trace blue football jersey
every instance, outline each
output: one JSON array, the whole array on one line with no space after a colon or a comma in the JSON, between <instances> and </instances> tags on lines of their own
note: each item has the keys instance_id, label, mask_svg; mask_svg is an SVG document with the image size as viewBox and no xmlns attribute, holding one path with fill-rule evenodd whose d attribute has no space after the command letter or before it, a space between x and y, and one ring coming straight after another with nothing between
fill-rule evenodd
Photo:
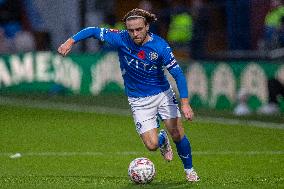
<instances>
[{"instance_id":1,"label":"blue football jersey","mask_svg":"<svg viewBox=\"0 0 284 189\"><path fill-rule=\"evenodd\" d=\"M173 54L171 49L166 41L157 35L150 33L150 40L142 45L137 45L135 44L126 30L121 31L102 28L93 27L91 28L87 28L73 36L75 42L88 37L94 37L100 40L108 43L117 49L119 58L121 72L123 77L126 94L131 97L144 97L154 95L169 89L170 85L164 73L166 67L176 80L180 95L181 98L187 98L187 88L184 76Z\"/></svg>"}]
</instances>

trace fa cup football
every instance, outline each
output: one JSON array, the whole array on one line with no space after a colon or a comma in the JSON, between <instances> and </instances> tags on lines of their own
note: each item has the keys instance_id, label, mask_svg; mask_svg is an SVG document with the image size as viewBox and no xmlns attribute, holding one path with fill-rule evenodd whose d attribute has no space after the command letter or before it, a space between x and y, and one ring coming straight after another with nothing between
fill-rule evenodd
<instances>
[{"instance_id":1,"label":"fa cup football","mask_svg":"<svg viewBox=\"0 0 284 189\"><path fill-rule=\"evenodd\" d=\"M137 184L143 184L150 183L154 178L156 173L154 165L152 161L147 158L143 157L141 157L133 160L129 165L128 171L128 175L131 181Z\"/></svg>"}]
</instances>

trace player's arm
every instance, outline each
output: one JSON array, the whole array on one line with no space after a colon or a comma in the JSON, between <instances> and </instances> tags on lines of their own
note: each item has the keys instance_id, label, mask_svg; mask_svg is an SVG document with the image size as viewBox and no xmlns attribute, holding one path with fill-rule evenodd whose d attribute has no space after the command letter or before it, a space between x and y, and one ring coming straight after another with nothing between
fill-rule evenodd
<instances>
[{"instance_id":1,"label":"player's arm","mask_svg":"<svg viewBox=\"0 0 284 189\"><path fill-rule=\"evenodd\" d=\"M110 44L114 46L119 46L121 42L121 39L119 34L117 33L119 32L111 32L114 30L104 29L106 28L93 27L89 27L80 31L66 41L62 44L60 46L58 49L58 52L64 56L65 56L69 53L72 48L72 46L76 43L80 41L88 38L93 37L100 40L101 41L105 41Z\"/></svg>"},{"instance_id":2,"label":"player's arm","mask_svg":"<svg viewBox=\"0 0 284 189\"><path fill-rule=\"evenodd\" d=\"M172 67L173 68L168 69L169 73L172 75L175 80L179 91L181 102L181 109L186 119L191 120L193 119L193 115L194 115L193 111L189 104L188 96L187 83L184 75L181 69L177 63L174 64L177 64Z\"/></svg>"},{"instance_id":3,"label":"player's arm","mask_svg":"<svg viewBox=\"0 0 284 189\"><path fill-rule=\"evenodd\" d=\"M192 109L190 105L189 106L188 93L187 84L186 79L174 56L170 48L168 47L164 48L166 49L163 54L163 58L164 64L169 72L173 77L175 79L180 96L181 102L181 109L183 113L185 118L189 120L192 120L194 114Z\"/></svg>"}]
</instances>

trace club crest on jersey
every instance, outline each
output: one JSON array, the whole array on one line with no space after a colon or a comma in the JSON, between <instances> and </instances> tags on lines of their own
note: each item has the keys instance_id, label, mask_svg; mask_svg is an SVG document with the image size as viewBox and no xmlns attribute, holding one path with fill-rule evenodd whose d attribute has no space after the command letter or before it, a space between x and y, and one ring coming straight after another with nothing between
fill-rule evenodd
<instances>
[{"instance_id":1,"label":"club crest on jersey","mask_svg":"<svg viewBox=\"0 0 284 189\"><path fill-rule=\"evenodd\" d=\"M142 127L142 124L139 122L136 123L136 128L137 132L141 132L140 131Z\"/></svg>"},{"instance_id":2,"label":"club crest on jersey","mask_svg":"<svg viewBox=\"0 0 284 189\"><path fill-rule=\"evenodd\" d=\"M157 60L158 58L158 54L155 52L150 52L150 59L153 60Z\"/></svg>"},{"instance_id":3,"label":"club crest on jersey","mask_svg":"<svg viewBox=\"0 0 284 189\"><path fill-rule=\"evenodd\" d=\"M142 50L138 52L137 56L141 59L145 59L145 51Z\"/></svg>"}]
</instances>

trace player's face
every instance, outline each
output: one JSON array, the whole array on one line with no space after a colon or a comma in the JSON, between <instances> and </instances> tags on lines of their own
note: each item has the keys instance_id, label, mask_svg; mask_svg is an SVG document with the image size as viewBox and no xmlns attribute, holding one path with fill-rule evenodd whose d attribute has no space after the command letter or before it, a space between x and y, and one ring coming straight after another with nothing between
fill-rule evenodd
<instances>
[{"instance_id":1,"label":"player's face","mask_svg":"<svg viewBox=\"0 0 284 189\"><path fill-rule=\"evenodd\" d=\"M146 24L143 18L135 18L137 19L133 19L126 21L126 27L130 36L134 42L135 44L140 45L144 44L148 39L148 36L149 24Z\"/></svg>"}]
</instances>

